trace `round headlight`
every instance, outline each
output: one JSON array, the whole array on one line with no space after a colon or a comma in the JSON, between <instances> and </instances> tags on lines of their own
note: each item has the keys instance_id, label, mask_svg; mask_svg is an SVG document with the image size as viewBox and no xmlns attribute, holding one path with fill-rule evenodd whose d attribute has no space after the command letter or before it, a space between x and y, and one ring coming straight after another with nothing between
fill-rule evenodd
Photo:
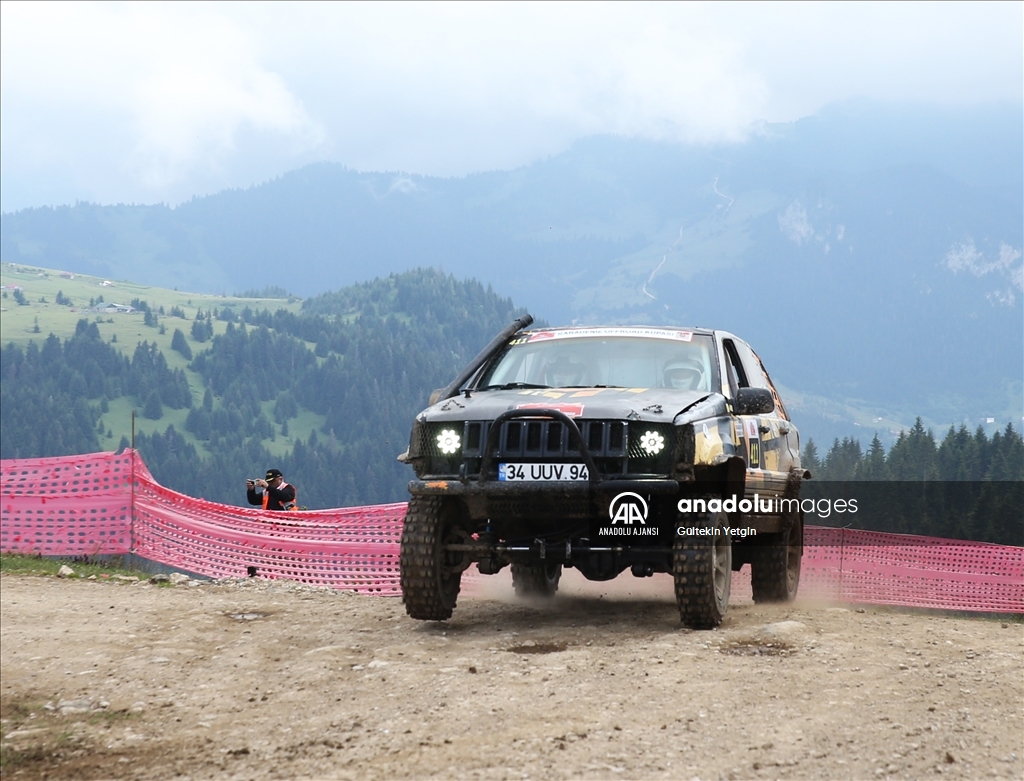
<instances>
[{"instance_id":1,"label":"round headlight","mask_svg":"<svg viewBox=\"0 0 1024 781\"><path fill-rule=\"evenodd\" d=\"M460 436L454 430L448 429L444 429L436 438L438 446L441 452L446 455L453 454L459 450L461 443Z\"/></svg>"},{"instance_id":2,"label":"round headlight","mask_svg":"<svg viewBox=\"0 0 1024 781\"><path fill-rule=\"evenodd\" d=\"M650 455L655 455L661 452L664 448L664 437L659 433L655 431L647 431L640 438L640 448Z\"/></svg>"}]
</instances>

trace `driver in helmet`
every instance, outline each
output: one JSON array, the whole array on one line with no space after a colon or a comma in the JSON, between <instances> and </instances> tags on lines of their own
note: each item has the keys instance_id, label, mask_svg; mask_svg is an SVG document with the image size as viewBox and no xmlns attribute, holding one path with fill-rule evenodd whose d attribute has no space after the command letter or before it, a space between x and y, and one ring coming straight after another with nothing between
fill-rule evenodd
<instances>
[{"instance_id":1,"label":"driver in helmet","mask_svg":"<svg viewBox=\"0 0 1024 781\"><path fill-rule=\"evenodd\" d=\"M549 386L554 388L563 387L572 387L582 385L586 371L584 364L565 354L556 357L546 368L546 381Z\"/></svg>"},{"instance_id":2,"label":"driver in helmet","mask_svg":"<svg viewBox=\"0 0 1024 781\"><path fill-rule=\"evenodd\" d=\"M702 363L692 358L680 358L667 362L664 371L664 383L666 388L685 390L694 390L703 388L704 374Z\"/></svg>"}]
</instances>

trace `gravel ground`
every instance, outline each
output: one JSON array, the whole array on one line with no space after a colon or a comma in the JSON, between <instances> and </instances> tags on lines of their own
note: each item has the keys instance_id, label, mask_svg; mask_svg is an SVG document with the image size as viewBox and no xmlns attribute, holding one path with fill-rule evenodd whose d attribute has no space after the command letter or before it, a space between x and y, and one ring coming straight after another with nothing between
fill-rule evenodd
<instances>
[{"instance_id":1,"label":"gravel ground","mask_svg":"<svg viewBox=\"0 0 1024 781\"><path fill-rule=\"evenodd\" d=\"M569 573L557 598L545 604L516 602L507 579L496 575L462 596L452 621L422 624L406 618L401 601L261 580L172 585L11 575L0 577L0 666L4 778L116 779L441 778L733 779L1024 778L1024 623L904 613L878 608L853 609L805 602L766 608L738 595L721 629L700 633L680 628L669 580L621 578L605 585L582 582Z\"/></svg>"}]
</instances>

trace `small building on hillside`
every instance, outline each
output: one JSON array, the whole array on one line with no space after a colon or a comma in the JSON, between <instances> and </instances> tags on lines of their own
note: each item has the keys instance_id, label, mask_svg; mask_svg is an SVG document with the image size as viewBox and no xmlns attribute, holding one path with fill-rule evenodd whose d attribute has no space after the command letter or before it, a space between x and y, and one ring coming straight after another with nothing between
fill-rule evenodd
<instances>
[{"instance_id":1,"label":"small building on hillside","mask_svg":"<svg viewBox=\"0 0 1024 781\"><path fill-rule=\"evenodd\" d=\"M116 313L121 314L126 314L135 313L139 310L129 305L122 305L111 302L95 307L94 311L105 314L112 314Z\"/></svg>"}]
</instances>

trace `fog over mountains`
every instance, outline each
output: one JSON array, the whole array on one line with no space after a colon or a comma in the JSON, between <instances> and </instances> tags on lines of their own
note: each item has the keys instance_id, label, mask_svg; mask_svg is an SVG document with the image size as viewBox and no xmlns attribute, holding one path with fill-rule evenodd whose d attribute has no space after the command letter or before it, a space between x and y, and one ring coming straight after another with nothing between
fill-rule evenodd
<instances>
[{"instance_id":1,"label":"fog over mountains","mask_svg":"<svg viewBox=\"0 0 1024 781\"><path fill-rule=\"evenodd\" d=\"M401 173L364 173L327 163L308 166L261 185L167 206L93 205L29 209L2 215L1 259L187 290L232 293L276 284L304 297L391 272L431 265L461 277L476 277L549 322L634 322L700 325L730 329L752 342L780 384L838 405L827 409L808 402L806 413L838 421L843 404L908 423L916 413L945 424L990 416L1019 425L1024 405L1024 278L1024 122L1020 105L966 110L846 103L792 124L763 126L745 143L708 147L604 137L582 139L566 152L520 169L444 179Z\"/></svg>"}]
</instances>

